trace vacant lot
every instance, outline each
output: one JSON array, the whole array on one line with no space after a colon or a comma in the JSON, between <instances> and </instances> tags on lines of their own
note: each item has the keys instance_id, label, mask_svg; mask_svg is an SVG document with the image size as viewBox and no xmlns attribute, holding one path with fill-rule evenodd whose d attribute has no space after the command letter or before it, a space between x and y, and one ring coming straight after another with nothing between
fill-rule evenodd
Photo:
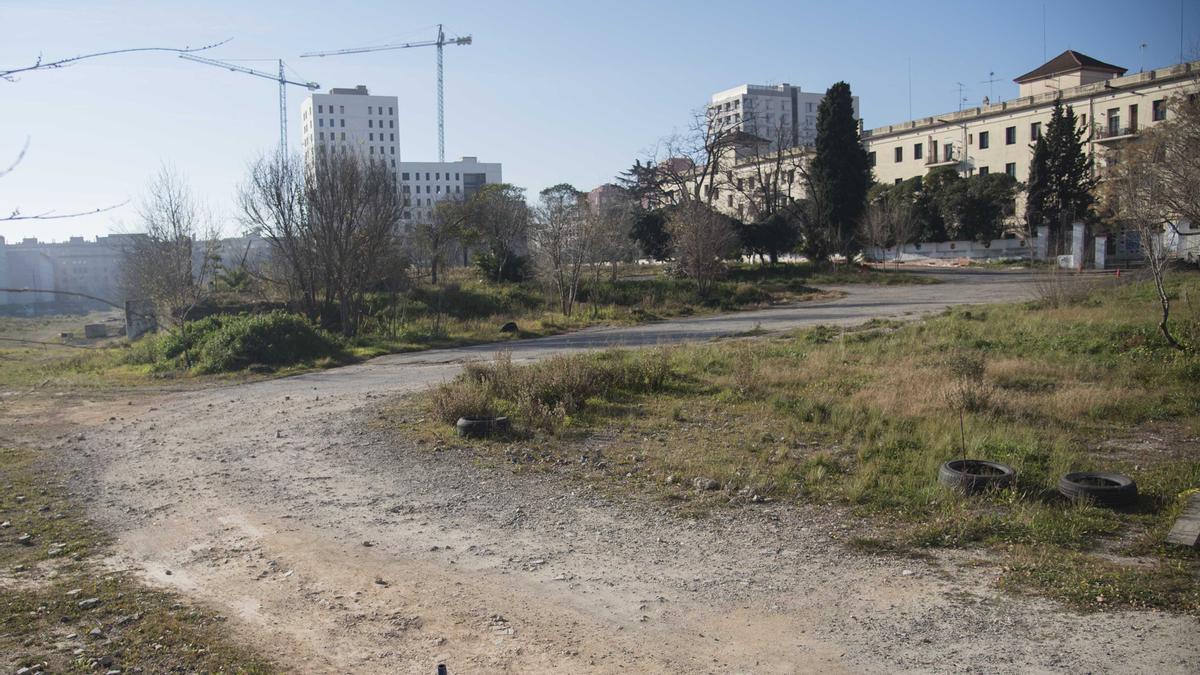
<instances>
[{"instance_id":1,"label":"vacant lot","mask_svg":"<svg viewBox=\"0 0 1200 675\"><path fill-rule=\"evenodd\" d=\"M1006 567L1000 583L1009 589L1049 594L1082 607L1166 608L1200 615L1200 555L1160 543L1191 489L1200 483L1200 355L1169 349L1156 331L1157 305L1148 282L1108 285L1089 293L1062 287L1079 281L1059 281L1046 299L1034 303L955 310L916 325L874 321L849 331L827 326L765 341L741 341L637 353L619 352L556 358L533 365L514 366L510 359L469 367L459 381L436 390L428 400L430 419L411 425L415 432L451 444L450 424L462 414L508 414L519 422L517 437L484 444L491 451L534 466L570 461L589 475L606 475L693 508L771 500L842 503L881 524L880 533L853 540L861 549L913 554L934 547L987 547L999 553ZM1054 490L1061 474L1082 469L1133 475L1142 494L1136 507L1125 512L1065 502ZM939 463L962 456L1003 461L1020 471L1018 486L990 495L966 498L948 492L935 482ZM1190 273L1174 280L1175 329L1194 348L1200 340L1200 276ZM975 363L981 376L965 383L955 373L955 363ZM953 393L966 387L970 396L961 425Z\"/></svg>"}]
</instances>

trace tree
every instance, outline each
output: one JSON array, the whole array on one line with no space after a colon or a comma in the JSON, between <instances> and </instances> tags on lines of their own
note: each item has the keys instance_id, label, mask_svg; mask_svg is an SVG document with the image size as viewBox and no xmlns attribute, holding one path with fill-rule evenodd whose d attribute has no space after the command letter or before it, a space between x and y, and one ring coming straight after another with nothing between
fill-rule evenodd
<instances>
[{"instance_id":1,"label":"tree","mask_svg":"<svg viewBox=\"0 0 1200 675\"><path fill-rule=\"evenodd\" d=\"M470 218L470 209L463 199L450 197L436 202L428 221L415 224L412 230L412 241L413 247L429 266L431 284L438 285L439 272L455 252L455 247L461 245L465 224Z\"/></svg>"},{"instance_id":2,"label":"tree","mask_svg":"<svg viewBox=\"0 0 1200 675\"><path fill-rule=\"evenodd\" d=\"M285 279L277 280L299 299L310 319L328 327L337 327L345 336L356 336L365 310L364 299L367 292L387 276L389 261L396 259L397 240L394 233L403 208L391 172L383 164L353 155L335 154L321 157L310 173L303 172L298 157L282 161L277 157L261 157L251 168L250 177L240 190L239 201L245 225L265 238Z\"/></svg>"},{"instance_id":3,"label":"tree","mask_svg":"<svg viewBox=\"0 0 1200 675\"><path fill-rule=\"evenodd\" d=\"M822 259L833 253L840 253L849 260L855 252L855 241L861 216L864 209L871 175L867 153L862 146L854 113L850 86L844 82L838 82L828 89L818 108L816 151L808 170L809 195L812 211L805 234L804 249L809 258Z\"/></svg>"},{"instance_id":4,"label":"tree","mask_svg":"<svg viewBox=\"0 0 1200 675\"><path fill-rule=\"evenodd\" d=\"M137 300L148 300L155 306L158 319L182 335L185 348L183 355L187 366L192 366L186 331L191 312L210 294L210 284L216 271L219 258L214 250L220 237L209 216L195 200L185 179L169 167L163 166L151 181L138 211L144 235L132 237L123 255L122 274L127 296Z\"/></svg>"},{"instance_id":5,"label":"tree","mask_svg":"<svg viewBox=\"0 0 1200 675\"><path fill-rule=\"evenodd\" d=\"M494 281L499 282L513 278L517 267L521 266L520 254L526 247L529 231L531 214L525 199L525 190L507 183L486 185L468 201L469 219L467 227L475 232L475 238L485 246L492 260L491 271Z\"/></svg>"},{"instance_id":6,"label":"tree","mask_svg":"<svg viewBox=\"0 0 1200 675\"><path fill-rule=\"evenodd\" d=\"M247 181L239 188L238 199L242 222L246 229L267 241L273 254L270 264L274 272L267 280L284 289L289 297L298 301L302 310L309 320L315 322L319 320L320 258L308 219L308 205L305 193L305 177L299 157L291 157L282 162L278 156L262 156L251 165Z\"/></svg>"},{"instance_id":7,"label":"tree","mask_svg":"<svg viewBox=\"0 0 1200 675\"><path fill-rule=\"evenodd\" d=\"M782 210L776 210L742 226L738 230L743 250L750 256L756 255L769 261L771 265L777 264L780 256L794 250L800 242L800 219L797 208L790 207Z\"/></svg>"},{"instance_id":8,"label":"tree","mask_svg":"<svg viewBox=\"0 0 1200 675\"><path fill-rule=\"evenodd\" d=\"M912 192L901 189L901 184L891 186L877 186L872 189L872 196L862 218L862 235L864 241L883 250L891 246L896 246L895 260L899 265L902 247L912 241L920 229L912 197Z\"/></svg>"},{"instance_id":9,"label":"tree","mask_svg":"<svg viewBox=\"0 0 1200 675\"><path fill-rule=\"evenodd\" d=\"M1139 140L1142 147L1141 168L1153 173L1158 183L1158 197L1163 220L1179 236L1197 236L1195 232L1186 233L1179 230L1180 222L1189 222L1193 228L1200 227L1200 98L1177 96L1168 101L1169 119L1143 132Z\"/></svg>"},{"instance_id":10,"label":"tree","mask_svg":"<svg viewBox=\"0 0 1200 675\"><path fill-rule=\"evenodd\" d=\"M986 174L960 178L944 183L938 196L946 231L950 239L959 240L972 239L981 243L1000 238L1004 232L1006 219L1013 212L1013 202L1017 185L1015 179L1006 174Z\"/></svg>"},{"instance_id":11,"label":"tree","mask_svg":"<svg viewBox=\"0 0 1200 675\"><path fill-rule=\"evenodd\" d=\"M643 255L656 261L665 261L670 258L672 249L671 237L667 227L667 217L665 209L659 209L649 210L641 209L634 215L632 225L627 237L636 242Z\"/></svg>"},{"instance_id":12,"label":"tree","mask_svg":"<svg viewBox=\"0 0 1200 675\"><path fill-rule=\"evenodd\" d=\"M364 295L384 274L382 263L396 243L395 234L402 212L402 202L391 171L381 162L371 161L353 154L333 154L320 158L308 179L305 192L308 220L322 265L327 307L336 302L341 333L348 337L356 336L364 311Z\"/></svg>"},{"instance_id":13,"label":"tree","mask_svg":"<svg viewBox=\"0 0 1200 675\"><path fill-rule=\"evenodd\" d=\"M702 203L691 201L680 205L670 211L667 226L671 234L676 260L681 270L697 284L698 293L702 296L707 296L713 284L724 271L724 261L736 251L738 240L730 219Z\"/></svg>"},{"instance_id":14,"label":"tree","mask_svg":"<svg viewBox=\"0 0 1200 675\"><path fill-rule=\"evenodd\" d=\"M1094 221L1093 205L1096 180L1093 174L1093 160L1083 149L1085 128L1080 127L1072 107L1064 106L1059 99L1055 104L1046 131L1035 143L1028 186L1029 196L1026 212L1028 227L1035 233L1037 227L1044 225L1050 228L1050 241L1053 245L1052 253L1067 248L1066 239L1073 223L1080 220Z\"/></svg>"},{"instance_id":15,"label":"tree","mask_svg":"<svg viewBox=\"0 0 1200 675\"><path fill-rule=\"evenodd\" d=\"M594 267L596 280L599 279L601 268L607 264L611 280L616 281L619 263L634 261L637 251L637 245L630 235L638 209L630 194L623 189L596 204L589 204L587 215L590 221L588 226L594 240L590 261Z\"/></svg>"},{"instance_id":16,"label":"tree","mask_svg":"<svg viewBox=\"0 0 1200 675\"><path fill-rule=\"evenodd\" d=\"M584 195L572 186L564 183L547 188L541 191L532 223L531 243L542 271L558 294L560 311L569 317L573 311L583 267L590 257L594 241L590 230L584 202Z\"/></svg>"}]
</instances>

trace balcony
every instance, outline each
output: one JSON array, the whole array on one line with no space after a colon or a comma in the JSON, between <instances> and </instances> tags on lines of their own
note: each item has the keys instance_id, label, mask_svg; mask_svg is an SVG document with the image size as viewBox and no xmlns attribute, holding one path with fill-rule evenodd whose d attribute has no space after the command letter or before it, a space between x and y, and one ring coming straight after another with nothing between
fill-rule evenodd
<instances>
[{"instance_id":1,"label":"balcony","mask_svg":"<svg viewBox=\"0 0 1200 675\"><path fill-rule=\"evenodd\" d=\"M1094 131L1093 137L1096 142L1112 142L1129 139L1135 137L1140 130L1136 127L1097 127Z\"/></svg>"}]
</instances>

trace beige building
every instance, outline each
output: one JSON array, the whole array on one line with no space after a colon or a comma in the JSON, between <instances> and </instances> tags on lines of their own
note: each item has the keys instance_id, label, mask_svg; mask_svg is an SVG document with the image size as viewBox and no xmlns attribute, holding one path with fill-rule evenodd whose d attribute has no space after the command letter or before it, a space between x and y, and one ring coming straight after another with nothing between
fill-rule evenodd
<instances>
[{"instance_id":1,"label":"beige building","mask_svg":"<svg viewBox=\"0 0 1200 675\"><path fill-rule=\"evenodd\" d=\"M863 139L872 160L875 179L881 183L894 183L927 173L932 167L954 166L964 175L1006 172L1021 181L1027 180L1033 143L1049 121L1054 102L1059 99L1073 108L1081 126L1091 132L1085 135L1087 151L1094 154L1098 170L1107 162L1105 152L1169 116L1169 99L1176 94L1195 95L1200 69L1200 60L1127 76L1123 68L1068 50L1038 68L1014 80L1020 85L1019 98L863 131Z\"/></svg>"}]
</instances>

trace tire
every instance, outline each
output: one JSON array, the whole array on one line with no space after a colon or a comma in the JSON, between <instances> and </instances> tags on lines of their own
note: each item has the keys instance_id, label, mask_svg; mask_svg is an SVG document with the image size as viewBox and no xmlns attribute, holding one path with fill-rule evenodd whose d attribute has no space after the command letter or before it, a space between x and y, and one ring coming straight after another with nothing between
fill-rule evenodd
<instances>
[{"instance_id":1,"label":"tire","mask_svg":"<svg viewBox=\"0 0 1200 675\"><path fill-rule=\"evenodd\" d=\"M1060 479L1058 486L1059 493L1071 500L1087 500L1097 505L1111 508L1128 506L1136 502L1138 494L1136 483L1128 476L1120 474L1085 472L1068 473Z\"/></svg>"},{"instance_id":2,"label":"tire","mask_svg":"<svg viewBox=\"0 0 1200 675\"><path fill-rule=\"evenodd\" d=\"M471 438L480 438L509 431L510 425L508 417L461 417L455 425L459 436Z\"/></svg>"},{"instance_id":3,"label":"tire","mask_svg":"<svg viewBox=\"0 0 1200 675\"><path fill-rule=\"evenodd\" d=\"M943 463L939 469L938 479L940 483L964 493L969 494L1008 487L1014 481L1016 473L1013 468L1003 464L986 460L965 459L967 460L953 460Z\"/></svg>"}]
</instances>

